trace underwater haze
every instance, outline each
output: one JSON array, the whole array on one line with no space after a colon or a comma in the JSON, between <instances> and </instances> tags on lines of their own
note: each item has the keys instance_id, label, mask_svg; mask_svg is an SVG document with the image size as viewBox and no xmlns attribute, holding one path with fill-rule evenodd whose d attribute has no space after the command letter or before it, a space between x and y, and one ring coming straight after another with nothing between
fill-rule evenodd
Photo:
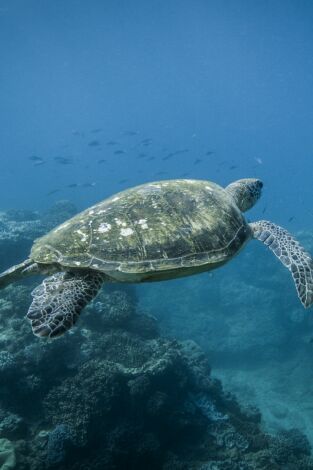
<instances>
[{"instance_id":1,"label":"underwater haze","mask_svg":"<svg viewBox=\"0 0 313 470\"><path fill-rule=\"evenodd\" d=\"M207 178L225 184L239 177L257 176L265 181L266 192L256 211L257 216L266 205L278 222L285 223L292 215L300 228L312 218L310 203L312 164L313 63L312 56L312 5L310 1L195 1L134 1L19 1L1 2L0 18L1 84L1 201L4 208L19 207L22 200L25 207L36 209L49 206L55 199L68 198L84 207L126 186L148 181L189 175L196 178ZM97 183L89 188L67 188L74 184ZM185 149L189 151L164 160L169 153ZM28 158L34 155L42 159L43 165ZM142 145L143 139L151 139L151 145ZM135 135L124 135L128 131L139 132ZM106 144L111 141L118 142L114 147ZM126 152L115 155L116 149ZM89 145L96 140L100 145Z\"/></svg>"},{"instance_id":2,"label":"underwater haze","mask_svg":"<svg viewBox=\"0 0 313 470\"><path fill-rule=\"evenodd\" d=\"M289 230L313 256L313 2L309 0L0 0L0 271L25 260L34 240L80 211L117 192L146 182L173 179L200 179L212 181L224 187L241 178L259 178L264 184L262 197L246 215L248 222L267 219ZM160 469L165 470L313 470L313 401L313 310L302 308L289 273L261 243L251 241L240 255L216 271L160 283L105 285L73 329L55 341L35 337L25 317L34 287L42 282L40 277L16 283L0 291L0 470Z\"/></svg>"}]
</instances>

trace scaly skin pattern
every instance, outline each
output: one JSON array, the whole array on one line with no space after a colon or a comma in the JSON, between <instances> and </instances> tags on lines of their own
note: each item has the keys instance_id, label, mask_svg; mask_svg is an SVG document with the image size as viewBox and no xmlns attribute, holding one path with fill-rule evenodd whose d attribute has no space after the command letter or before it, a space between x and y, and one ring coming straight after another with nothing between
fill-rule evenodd
<instances>
[{"instance_id":1,"label":"scaly skin pattern","mask_svg":"<svg viewBox=\"0 0 313 470\"><path fill-rule=\"evenodd\" d=\"M173 278L213 269L223 264L236 255L251 237L251 231L242 214L235 204L231 196L221 187L209 181L193 180L170 180L144 184L121 192L97 204L72 218L35 242L31 254L31 259L42 264L57 263L65 267L89 268L100 271L117 280L131 282L149 281Z\"/></svg>"}]
</instances>

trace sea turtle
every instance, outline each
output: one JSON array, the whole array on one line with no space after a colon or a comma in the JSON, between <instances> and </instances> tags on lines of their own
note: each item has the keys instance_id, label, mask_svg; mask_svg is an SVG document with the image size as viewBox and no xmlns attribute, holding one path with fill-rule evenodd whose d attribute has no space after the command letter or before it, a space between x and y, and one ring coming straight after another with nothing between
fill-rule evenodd
<instances>
[{"instance_id":1,"label":"sea turtle","mask_svg":"<svg viewBox=\"0 0 313 470\"><path fill-rule=\"evenodd\" d=\"M106 282L141 282L165 280L212 270L226 263L237 254L250 239L255 238L267 245L286 267L291 271L299 297L305 308L313 304L313 259L287 231L271 222L263 221L248 223L242 213L251 208L260 197L263 184L259 179L248 178L235 181L225 188L206 180L180 179L148 183L120 192L82 212L35 241L29 256L24 262L9 269L0 275L0 289L26 276L38 274L50 275L32 292L33 300L27 315L35 335L50 338L61 335L75 323L81 311L97 294L102 284Z\"/></svg>"}]
</instances>

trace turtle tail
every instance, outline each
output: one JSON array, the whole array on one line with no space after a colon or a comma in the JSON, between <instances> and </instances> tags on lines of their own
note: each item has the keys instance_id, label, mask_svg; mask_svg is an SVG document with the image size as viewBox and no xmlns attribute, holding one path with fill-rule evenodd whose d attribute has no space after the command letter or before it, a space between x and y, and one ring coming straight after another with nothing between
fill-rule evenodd
<instances>
[{"instance_id":1,"label":"turtle tail","mask_svg":"<svg viewBox=\"0 0 313 470\"><path fill-rule=\"evenodd\" d=\"M305 308L310 307L313 303L313 259L293 236L285 229L271 222L265 220L249 224L252 230L253 237L263 242L291 272L297 291L300 301Z\"/></svg>"}]
</instances>

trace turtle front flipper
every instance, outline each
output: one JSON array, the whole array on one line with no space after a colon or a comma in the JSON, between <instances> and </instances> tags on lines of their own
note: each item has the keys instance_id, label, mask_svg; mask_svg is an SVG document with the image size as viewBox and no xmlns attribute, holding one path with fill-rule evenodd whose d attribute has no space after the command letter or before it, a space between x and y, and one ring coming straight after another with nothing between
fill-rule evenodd
<instances>
[{"instance_id":1,"label":"turtle front flipper","mask_svg":"<svg viewBox=\"0 0 313 470\"><path fill-rule=\"evenodd\" d=\"M297 292L302 304L306 308L310 307L313 303L313 259L304 249L294 237L285 229L268 221L259 221L254 223L249 224L252 230L253 237L261 241L271 249L278 258L291 272L296 286Z\"/></svg>"},{"instance_id":2,"label":"turtle front flipper","mask_svg":"<svg viewBox=\"0 0 313 470\"><path fill-rule=\"evenodd\" d=\"M31 322L33 332L36 336L53 338L62 335L75 324L81 311L97 294L104 280L104 276L100 273L92 272L85 273L79 272L60 272L49 277L44 280L41 285L34 289L32 293L33 301L26 316Z\"/></svg>"}]
</instances>

